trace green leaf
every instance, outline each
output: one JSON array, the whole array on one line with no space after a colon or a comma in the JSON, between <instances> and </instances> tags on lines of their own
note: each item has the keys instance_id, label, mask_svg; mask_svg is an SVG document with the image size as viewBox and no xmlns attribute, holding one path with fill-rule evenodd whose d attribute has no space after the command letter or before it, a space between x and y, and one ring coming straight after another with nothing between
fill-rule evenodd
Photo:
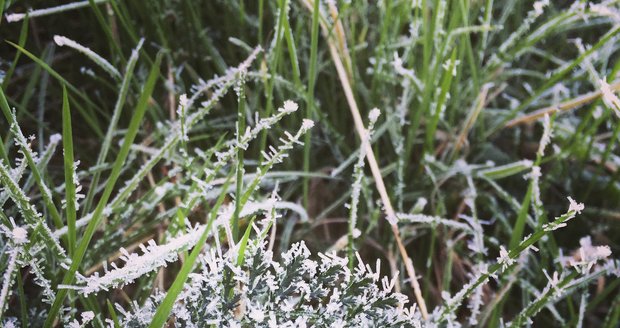
<instances>
[{"instance_id":1,"label":"green leaf","mask_svg":"<svg viewBox=\"0 0 620 328\"><path fill-rule=\"evenodd\" d=\"M66 217L68 232L67 237L68 235L69 254L72 255L75 249L76 239L76 186L74 183L75 172L74 167L74 161L71 118L69 103L66 89L63 84L63 99L62 110L63 132L63 138L65 185Z\"/></svg>"}]
</instances>

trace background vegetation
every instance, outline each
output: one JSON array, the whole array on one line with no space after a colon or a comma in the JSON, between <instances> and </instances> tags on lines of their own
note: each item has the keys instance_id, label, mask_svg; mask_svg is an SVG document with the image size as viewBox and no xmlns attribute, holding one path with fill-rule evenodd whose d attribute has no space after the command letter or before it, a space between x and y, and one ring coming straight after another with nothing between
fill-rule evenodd
<instances>
[{"instance_id":1,"label":"background vegetation","mask_svg":"<svg viewBox=\"0 0 620 328\"><path fill-rule=\"evenodd\" d=\"M49 1L1 1L0 62L5 120L0 120L3 164L24 176L18 186L53 232L64 227L69 232L59 240L73 262L63 261L51 248L35 251L54 292L50 303L75 309L62 312L68 321L87 309L97 314L96 326L116 314L111 305L144 304L155 289L169 290L189 253L185 250L166 267L136 279L134 284L86 296L71 291L66 301L56 293L58 284L73 284L65 265L86 275L103 270L100 263L118 260L120 247L131 249L151 239L162 245L185 231L188 224L202 223L223 204L269 198L275 187L281 200L299 204L306 210L290 211L276 221L272 246L276 258L302 239L313 253L335 250L355 263L354 250L369 264L381 258L382 270L388 277L400 272L396 288L416 303L399 239L413 262L428 312L443 305L462 324L494 326L539 312L533 305L554 271L574 279L565 264L590 235L592 245L608 245L613 255L620 249L619 108L611 93L618 89L620 9L616 1L420 0L344 1L276 0L236 1L83 1L79 8L52 13L34 11L22 18L13 14L59 5ZM620 280L600 274L584 281L557 300L543 300L547 308L531 319L539 325L576 325L616 327L620 321ZM477 265L496 263L501 246L514 251L525 237L543 230L543 225L567 212L568 196L585 204L585 209L563 228L535 241L539 251L521 257L518 264L480 289L481 313L472 314L472 307L450 308L445 293L454 294L480 272ZM12 273L10 232L2 236L1 271L15 277L3 316L19 318L23 325L41 326L51 310L30 263ZM220 180L212 196L190 200L226 145L260 117L275 115L287 99L295 101L300 108L258 134L250 146L236 148L232 157L212 178ZM373 107L382 110L370 141L394 211L414 216L402 216L395 231L387 220L376 177L357 160L363 144L354 123L354 100L365 122ZM267 167L260 152L278 144L284 131L297 132L306 118L316 124L279 165ZM19 205L19 194L3 179L1 223L8 229L38 220ZM182 95L190 97L217 75L218 85L191 101L211 110L203 119L186 125L185 119L201 111L186 107ZM237 206L231 218L233 241L240 241L253 217ZM28 159L14 119L25 136L35 135L30 147L41 156ZM83 53L56 36L63 36L91 49L111 65ZM538 112L548 112L551 142L540 152L544 117ZM234 70L259 47L263 48L246 70ZM225 231L207 238L207 245L226 244ZM53 134L64 133L62 141L55 152L48 142ZM192 127L167 148L176 128ZM75 227L75 222L91 213L94 224ZM468 234L447 222L465 223L475 232ZM70 187L74 170L83 190ZM158 154L162 157L145 170L143 165ZM77 196L77 209L66 206ZM44 184L52 190L49 196L41 189ZM359 202L350 211L351 196ZM131 56L140 43L139 57ZM122 181L131 181L128 193Z\"/></svg>"}]
</instances>

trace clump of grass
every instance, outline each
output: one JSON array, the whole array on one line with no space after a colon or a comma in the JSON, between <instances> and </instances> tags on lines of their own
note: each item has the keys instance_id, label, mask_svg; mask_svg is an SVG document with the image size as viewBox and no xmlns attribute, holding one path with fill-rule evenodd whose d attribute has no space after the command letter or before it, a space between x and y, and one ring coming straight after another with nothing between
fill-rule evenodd
<instances>
[{"instance_id":1,"label":"clump of grass","mask_svg":"<svg viewBox=\"0 0 620 328\"><path fill-rule=\"evenodd\" d=\"M302 0L201 2L181 1L129 2L106 0L57 4L0 1L2 31L0 108L4 116L0 152L0 273L0 321L3 326L248 326L501 326L546 325L615 327L619 321L620 264L616 258L620 192L618 140L618 48L620 7L614 2L557 4L546 1L489 0L351 1Z\"/></svg>"}]
</instances>

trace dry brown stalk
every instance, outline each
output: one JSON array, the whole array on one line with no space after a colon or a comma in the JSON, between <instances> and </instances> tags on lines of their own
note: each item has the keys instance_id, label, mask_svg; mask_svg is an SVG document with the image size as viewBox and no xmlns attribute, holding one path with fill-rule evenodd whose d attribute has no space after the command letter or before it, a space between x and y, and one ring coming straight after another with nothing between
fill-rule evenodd
<instances>
[{"instance_id":1,"label":"dry brown stalk","mask_svg":"<svg viewBox=\"0 0 620 328\"><path fill-rule=\"evenodd\" d=\"M602 93L600 89L577 97L573 99L557 104L539 109L531 113L511 120L504 125L508 128L521 124L532 122L540 118L544 117L545 114L550 114L556 111L567 111L587 104L601 97ZM613 91L620 91L620 80L610 85L610 89Z\"/></svg>"}]
</instances>

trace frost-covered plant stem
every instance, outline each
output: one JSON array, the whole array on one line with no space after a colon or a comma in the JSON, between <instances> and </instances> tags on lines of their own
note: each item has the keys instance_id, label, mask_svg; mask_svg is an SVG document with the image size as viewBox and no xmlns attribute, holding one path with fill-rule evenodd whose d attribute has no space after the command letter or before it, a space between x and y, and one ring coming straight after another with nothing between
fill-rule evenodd
<instances>
[{"instance_id":1,"label":"frost-covered plant stem","mask_svg":"<svg viewBox=\"0 0 620 328\"><path fill-rule=\"evenodd\" d=\"M141 39L136 47L132 51L132 53L126 65L118 97L115 103L112 116L108 125L108 129L104 137L98 156L96 164L98 166L104 164L109 151L113 136L122 113L122 109L125 103L129 89L131 80L136 64L138 60L140 51L145 39ZM83 214L87 213L89 210L95 194L95 188L89 190L86 197L83 208ZM91 185L97 186L101 175L101 171L97 171L92 178Z\"/></svg>"},{"instance_id":2,"label":"frost-covered plant stem","mask_svg":"<svg viewBox=\"0 0 620 328\"><path fill-rule=\"evenodd\" d=\"M236 84L235 89L237 96L238 105L236 133L237 143L241 144L242 133L245 129L245 101L246 103L245 94L245 72L240 72ZM242 192L243 184L243 176L245 172L244 167L244 150L242 147L238 147L236 156L237 158L235 170L236 172L236 182L235 180L236 188L235 197L240 197ZM234 242L238 242L239 226L239 216L242 204L236 200L235 205L235 210L231 222Z\"/></svg>"},{"instance_id":3,"label":"frost-covered plant stem","mask_svg":"<svg viewBox=\"0 0 620 328\"><path fill-rule=\"evenodd\" d=\"M48 243L49 247L53 247L57 254L63 262L67 260L65 251L42 218L40 213L38 213L36 209L30 202L30 198L27 197L10 175L9 170L4 164L0 162L0 183L4 186L5 190L16 204L27 222L35 231L37 226L41 227L43 237Z\"/></svg>"},{"instance_id":4,"label":"frost-covered plant stem","mask_svg":"<svg viewBox=\"0 0 620 328\"><path fill-rule=\"evenodd\" d=\"M21 247L16 247L10 250L9 255L8 265L4 274L2 278L2 288L0 291L0 319L2 318L8 299L10 289L13 282L13 276L16 270L17 265L17 261L20 250L21 252Z\"/></svg>"},{"instance_id":5,"label":"frost-covered plant stem","mask_svg":"<svg viewBox=\"0 0 620 328\"><path fill-rule=\"evenodd\" d=\"M440 314L440 321L450 314L454 312L464 299L468 297L475 291L477 287L484 283L499 270L506 267L506 263L502 263L498 262L490 266L487 271L482 273L472 281L464 286L462 290L457 295L444 305L444 307ZM514 248L507 252L506 258L510 261L515 261L520 255L524 251L537 242L548 233L554 229L545 228L537 231L528 237ZM573 218L577 212L571 207L568 212L557 218L548 225L555 227L561 227L565 225L567 221Z\"/></svg>"},{"instance_id":6,"label":"frost-covered plant stem","mask_svg":"<svg viewBox=\"0 0 620 328\"><path fill-rule=\"evenodd\" d=\"M547 289L539 298L532 302L524 309L520 312L510 325L510 327L520 327L545 306L552 302L551 298L555 297L556 293L560 293L560 291L566 287L569 283L579 276L579 271L573 271L556 284Z\"/></svg>"},{"instance_id":7,"label":"frost-covered plant stem","mask_svg":"<svg viewBox=\"0 0 620 328\"><path fill-rule=\"evenodd\" d=\"M347 236L348 240L347 245L347 253L349 261L349 267L353 269L354 261L354 238L357 238L359 234L359 230L357 230L357 214L360 194L362 187L362 180L364 176L364 167L366 151L366 144L369 143L375 124L380 114L379 110L374 108L369 115L369 124L365 134L364 134L358 157L358 160L354 167L354 174L353 172L354 181L352 185L351 200L348 206L350 211L349 218L349 227Z\"/></svg>"},{"instance_id":8,"label":"frost-covered plant stem","mask_svg":"<svg viewBox=\"0 0 620 328\"><path fill-rule=\"evenodd\" d=\"M271 146L268 152L263 151L262 154L264 161L258 169L257 167L255 178L249 185L244 194L242 199L236 199L237 203L240 200L242 205L247 201L255 190L262 179L268 171L272 168L274 164L282 162L284 158L288 156L287 154L288 150L292 149L294 144L304 145L300 140L299 142L300 137L310 130L314 126L314 122L308 119L304 119L300 128L295 135L285 132L287 139L280 138L282 144L276 149ZM297 104L294 104L295 109L297 109ZM288 106L285 103L285 108ZM293 106L291 103L289 106Z\"/></svg>"}]
</instances>

